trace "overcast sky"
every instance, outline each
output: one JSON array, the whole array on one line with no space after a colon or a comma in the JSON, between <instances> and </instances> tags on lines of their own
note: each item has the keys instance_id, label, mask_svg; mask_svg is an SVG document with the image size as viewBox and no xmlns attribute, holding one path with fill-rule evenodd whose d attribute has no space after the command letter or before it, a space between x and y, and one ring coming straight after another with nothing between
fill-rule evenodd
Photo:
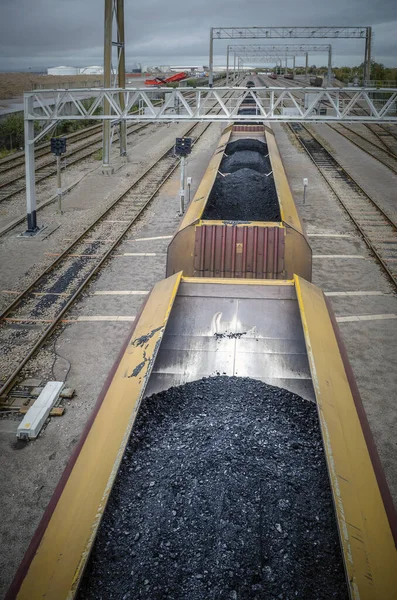
<instances>
[{"instance_id":1,"label":"overcast sky","mask_svg":"<svg viewBox=\"0 0 397 600\"><path fill-rule=\"evenodd\" d=\"M373 25L373 57L388 66L397 66L397 0L280 0L276 1L254 0L125 0L126 64L128 70L137 61L143 64L208 64L209 30L211 26L302 26L306 25L359 26ZM0 70L26 70L61 65L85 66L103 64L103 22L104 0L0 0ZM333 43L333 65L353 65L363 61L364 40L315 40L310 43ZM215 42L215 64L224 64L227 40ZM315 56L310 64L326 64L326 56ZM275 39L268 43L284 43L281 39ZM262 43L249 40L245 43Z\"/></svg>"}]
</instances>

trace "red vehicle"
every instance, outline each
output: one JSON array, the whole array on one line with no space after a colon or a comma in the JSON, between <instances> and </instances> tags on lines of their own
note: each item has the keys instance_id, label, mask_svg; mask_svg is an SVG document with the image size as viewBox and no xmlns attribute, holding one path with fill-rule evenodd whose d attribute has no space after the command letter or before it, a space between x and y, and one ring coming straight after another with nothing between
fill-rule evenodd
<instances>
[{"instance_id":1,"label":"red vehicle","mask_svg":"<svg viewBox=\"0 0 397 600\"><path fill-rule=\"evenodd\" d=\"M180 81L186 78L187 75L186 72L179 72L167 78L156 77L155 79L149 79L145 81L145 85L153 86L157 86L169 83L176 82Z\"/></svg>"}]
</instances>

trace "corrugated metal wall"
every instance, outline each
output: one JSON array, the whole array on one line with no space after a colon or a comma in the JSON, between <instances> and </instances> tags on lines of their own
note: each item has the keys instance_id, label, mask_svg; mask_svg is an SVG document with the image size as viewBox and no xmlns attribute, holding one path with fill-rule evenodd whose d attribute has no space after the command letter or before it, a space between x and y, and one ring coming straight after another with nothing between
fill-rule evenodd
<instances>
[{"instance_id":1,"label":"corrugated metal wall","mask_svg":"<svg viewBox=\"0 0 397 600\"><path fill-rule=\"evenodd\" d=\"M209 225L203 224L195 227L195 243L194 272L195 276L212 277L272 279L284 279L284 243L285 229L281 227L263 227L251 225L242 226L221 224Z\"/></svg>"}]
</instances>

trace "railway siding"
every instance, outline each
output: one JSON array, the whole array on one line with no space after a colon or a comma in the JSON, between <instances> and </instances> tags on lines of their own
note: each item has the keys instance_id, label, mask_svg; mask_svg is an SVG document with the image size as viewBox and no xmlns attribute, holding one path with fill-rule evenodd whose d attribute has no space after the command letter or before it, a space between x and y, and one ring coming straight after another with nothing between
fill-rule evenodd
<instances>
[{"instance_id":1,"label":"railway siding","mask_svg":"<svg viewBox=\"0 0 397 600\"><path fill-rule=\"evenodd\" d=\"M308 129L302 125L292 123L291 128L333 191L335 195L357 227L364 238L368 246L373 252L397 288L397 226L388 215L339 164L335 158L328 152L316 137L312 135Z\"/></svg>"}]
</instances>

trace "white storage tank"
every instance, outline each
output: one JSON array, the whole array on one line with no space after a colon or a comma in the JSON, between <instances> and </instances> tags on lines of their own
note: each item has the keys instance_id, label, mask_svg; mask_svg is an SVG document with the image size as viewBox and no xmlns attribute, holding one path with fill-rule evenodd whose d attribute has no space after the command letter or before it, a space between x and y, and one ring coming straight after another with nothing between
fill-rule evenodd
<instances>
[{"instance_id":1,"label":"white storage tank","mask_svg":"<svg viewBox=\"0 0 397 600\"><path fill-rule=\"evenodd\" d=\"M69 76L78 75L80 70L76 67L66 66L57 66L59 67L55 67L49 68L47 70L47 74L50 75L62 76L64 75Z\"/></svg>"}]
</instances>

